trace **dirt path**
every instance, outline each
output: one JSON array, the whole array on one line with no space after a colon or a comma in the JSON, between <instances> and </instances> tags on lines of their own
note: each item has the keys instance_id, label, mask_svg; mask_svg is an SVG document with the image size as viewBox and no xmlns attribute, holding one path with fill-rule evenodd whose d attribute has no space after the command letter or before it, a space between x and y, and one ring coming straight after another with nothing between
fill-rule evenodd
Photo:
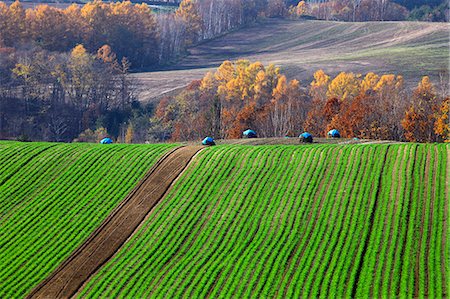
<instances>
[{"instance_id":1,"label":"dirt path","mask_svg":"<svg viewBox=\"0 0 450 299\"><path fill-rule=\"evenodd\" d=\"M47 278L30 293L26 298L70 298L94 272L112 257L144 219L154 206L165 196L173 181L177 179L193 157L203 147L197 146L188 146L172 150L157 162L139 184L78 249Z\"/></svg>"}]
</instances>

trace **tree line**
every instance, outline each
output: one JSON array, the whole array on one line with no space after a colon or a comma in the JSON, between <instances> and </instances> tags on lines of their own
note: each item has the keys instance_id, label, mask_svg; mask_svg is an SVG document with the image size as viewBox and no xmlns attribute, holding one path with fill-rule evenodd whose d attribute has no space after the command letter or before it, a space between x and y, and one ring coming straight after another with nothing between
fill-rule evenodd
<instances>
[{"instance_id":1,"label":"tree line","mask_svg":"<svg viewBox=\"0 0 450 299\"><path fill-rule=\"evenodd\" d=\"M289 0L183 0L174 13L155 14L147 4L134 4L129 1L117 2L104 2L96 0L81 6L74 4L62 9L46 5L39 5L34 8L25 9L18 0L9 6L0 1L0 48L27 49L37 48L53 52L68 52L80 43L93 55L104 45L110 46L119 59L126 57L134 69L147 68L170 63L185 52L186 48L203 40L213 38L263 17L288 17L295 18L309 15L319 19L353 21L402 20L408 17L408 9L390 0L309 0L305 1ZM439 18L445 19L448 15L448 7ZM422 13L421 18L435 18L427 13Z\"/></svg>"},{"instance_id":2,"label":"tree line","mask_svg":"<svg viewBox=\"0 0 450 299\"><path fill-rule=\"evenodd\" d=\"M120 62L109 46L104 46L93 56L83 46L78 45L69 53L52 53L38 50L31 55L27 52L17 52L0 61L0 139L60 141L80 141L97 142L108 135L119 142L135 143L167 141L199 140L207 136L226 139L240 138L243 131L249 128L256 130L260 137L295 137L303 131L307 131L318 137L323 136L331 129L338 129L343 137L424 142L450 141L448 86L444 83L435 85L425 76L412 91L406 88L401 75L368 73L364 75L343 72L332 78L321 70L315 72L313 81L306 86L295 80L288 80L275 65L264 66L261 62L251 63L243 59L235 62L226 61L214 72L209 72L200 80L195 80L177 96L164 98L155 106L137 101L134 91L135 87L128 77L129 62L124 58Z\"/></svg>"},{"instance_id":3,"label":"tree line","mask_svg":"<svg viewBox=\"0 0 450 299\"><path fill-rule=\"evenodd\" d=\"M194 82L178 97L162 101L153 118L153 107L136 102L133 83L128 79L128 69L154 66L169 63L184 52L186 48L205 39L210 39L263 17L299 17L312 12L316 3L320 12L331 3L363 3L352 11L347 9L347 17L360 20L364 2L377 3L382 0L343 1L339 0L309 2L289 0L183 0L175 13L154 14L146 4L133 4L129 1L107 3L96 0L82 6L72 5L64 9L43 5L25 10L19 1L10 5L0 2L0 138L13 138L56 141L89 140L94 141L107 134L124 141L143 142L147 140L192 139L207 134L223 138L237 137L244 126L251 125L261 130L263 136L280 136L289 131L297 131L305 127L314 107L322 107L326 101L320 102L295 80L288 82L276 67L246 62L226 63L214 74L203 80ZM371 137L403 140L407 138L398 113L392 126L385 135L366 135ZM407 107L412 115L419 114L425 108L415 105L412 110L399 101L393 110L403 112ZM340 109L353 102L334 97L337 101L328 103L328 107ZM235 90L227 84L234 84L244 91L239 102ZM183 128L192 118L196 120L195 126L202 124L202 128ZM329 124L331 120L344 122L341 117L322 116ZM233 77L236 72L247 81L243 83ZM408 92L406 104L417 98ZM433 103L429 105L436 111L440 104ZM257 87L247 85L252 81ZM172 109L164 110L165 104ZM373 89L372 93L381 93Z\"/></svg>"},{"instance_id":4,"label":"tree line","mask_svg":"<svg viewBox=\"0 0 450 299\"><path fill-rule=\"evenodd\" d=\"M71 141L76 138L81 141L97 141L92 129L99 128L98 135L104 133L101 128L107 128L113 135L119 135L120 130L126 130L121 126L129 119L133 112L133 107L141 107L135 99L133 86L128 77L129 62L124 58L119 61L109 46L102 46L95 55L90 54L82 45L78 45L68 53L51 53L47 51L10 51L3 49L0 53L0 138L5 139L58 141Z\"/></svg>"},{"instance_id":5,"label":"tree line","mask_svg":"<svg viewBox=\"0 0 450 299\"><path fill-rule=\"evenodd\" d=\"M302 9L300 15L307 15L312 16L318 19L328 20L349 21L399 21L403 20L444 22L449 21L449 4L448 0L440 0L434 5L417 5L421 3L425 4L424 0L415 1L415 3L395 0L392 1L388 0L308 0L304 1L300 1L297 6L297 10Z\"/></svg>"},{"instance_id":6,"label":"tree line","mask_svg":"<svg viewBox=\"0 0 450 299\"><path fill-rule=\"evenodd\" d=\"M450 141L449 112L449 98L444 96L449 94L445 84L437 88L425 75L414 90L408 90L404 85L402 76L391 74L379 75L371 72L364 76L357 74L343 72L332 78L320 69L314 75L314 79L308 87L302 86L298 80L289 80L273 65L265 66L259 62L251 63L245 60L234 62L226 61L213 73L207 73L202 80L194 81L181 93L177 97L163 99L156 109L149 134L160 140L170 139L175 141L196 140L208 135L217 138L240 138L243 131L249 128L256 130L261 137L294 137L306 130L316 136L325 136L330 129L338 129L343 137L425 142Z\"/></svg>"},{"instance_id":7,"label":"tree line","mask_svg":"<svg viewBox=\"0 0 450 299\"><path fill-rule=\"evenodd\" d=\"M34 8L25 9L21 3L17 1L8 6L5 2L0 2L0 48L9 48L22 50L36 48L53 52L68 52L80 43L91 53L95 54L98 49L105 45L110 46L120 60L125 56L134 68L152 67L169 63L185 51L186 47L190 46L202 40L213 38L265 15L269 5L267 1L272 2L278 0L183 0L174 13L155 14L147 4L134 4L129 1L117 2L104 2L96 0L81 6L73 4L64 9L57 8L47 5L39 5Z\"/></svg>"}]
</instances>

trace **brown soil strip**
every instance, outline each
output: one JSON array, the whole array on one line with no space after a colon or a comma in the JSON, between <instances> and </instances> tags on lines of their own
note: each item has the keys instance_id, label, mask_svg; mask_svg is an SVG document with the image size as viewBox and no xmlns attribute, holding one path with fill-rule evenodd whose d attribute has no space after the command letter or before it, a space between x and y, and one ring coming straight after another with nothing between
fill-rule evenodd
<instances>
[{"instance_id":1,"label":"brown soil strip","mask_svg":"<svg viewBox=\"0 0 450 299\"><path fill-rule=\"evenodd\" d=\"M81 246L46 279L41 282L26 298L70 298L91 275L113 256L135 230L157 203L163 198L174 181L186 167L193 157L202 147L198 146L190 146L173 149L156 163L140 183L91 235Z\"/></svg>"},{"instance_id":2,"label":"brown soil strip","mask_svg":"<svg viewBox=\"0 0 450 299\"><path fill-rule=\"evenodd\" d=\"M165 193L164 197L170 194L174 186L186 171L188 168L193 169L198 163L198 159L195 159L200 152L199 150L192 158L191 161L183 170L171 184L167 191ZM145 226L150 218L155 217L154 212L155 214L155 209L152 208L149 213L145 216L144 220L137 226L133 232L127 239L124 243L125 244L131 241L134 236ZM79 288L77 291L71 298L77 298L79 293L84 290L84 288L88 285L92 278L96 276L103 267L99 267L95 272L93 272L90 276ZM122 249L122 245L114 254L114 255L109 258L109 260L113 260L116 256ZM120 292L119 295L120 297Z\"/></svg>"}]
</instances>

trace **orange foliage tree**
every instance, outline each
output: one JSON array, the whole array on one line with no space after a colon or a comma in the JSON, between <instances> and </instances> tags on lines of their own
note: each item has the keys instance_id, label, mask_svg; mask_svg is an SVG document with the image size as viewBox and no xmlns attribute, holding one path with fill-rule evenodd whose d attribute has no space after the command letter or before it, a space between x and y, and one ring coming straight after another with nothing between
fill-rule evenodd
<instances>
[{"instance_id":1,"label":"orange foliage tree","mask_svg":"<svg viewBox=\"0 0 450 299\"><path fill-rule=\"evenodd\" d=\"M449 117L450 111L450 99L448 96L442 103L439 110L437 111L436 120L434 126L434 132L445 142L450 142L450 121Z\"/></svg>"},{"instance_id":2,"label":"orange foliage tree","mask_svg":"<svg viewBox=\"0 0 450 299\"><path fill-rule=\"evenodd\" d=\"M289 80L280 73L280 69L272 65L266 67L260 62L251 63L245 59L234 62L226 61L213 73L209 71L201 81L195 81L177 97L165 102L163 114L157 108L157 116L171 134L173 140L198 139L207 135L217 138L239 138L244 130L248 128L256 130L261 137L297 136L304 129L316 136L323 136L331 129L338 129L342 137L354 138L419 141L432 141L449 140L449 99L440 100L428 77L424 77L412 94L406 91L402 76L390 74L378 75L372 72L364 76L343 72L332 78L321 70L317 71L308 91L302 88L297 80Z\"/></svg>"},{"instance_id":3,"label":"orange foliage tree","mask_svg":"<svg viewBox=\"0 0 450 299\"><path fill-rule=\"evenodd\" d=\"M257 131L260 136L284 136L290 132L296 131L303 127L303 122L306 117L305 95L301 92L300 85L297 80L288 81L286 77L280 74L280 70L271 64L267 68L260 62L251 63L245 59L234 62L226 61L219 67L215 73L207 73L203 79L196 84L192 84L181 94L173 99L170 105L166 103L166 107L174 107L172 115L171 131L173 140L182 140L186 138L199 137L208 135L218 138L239 138L244 130L251 128ZM160 117L161 121L167 123Z\"/></svg>"},{"instance_id":4,"label":"orange foliage tree","mask_svg":"<svg viewBox=\"0 0 450 299\"><path fill-rule=\"evenodd\" d=\"M430 81L428 76L424 76L413 93L412 103L405 113L405 116L401 123L405 131L405 139L412 142L429 142L438 141L438 135L435 134L435 130L436 114L439 109L436 92L434 86Z\"/></svg>"}]
</instances>

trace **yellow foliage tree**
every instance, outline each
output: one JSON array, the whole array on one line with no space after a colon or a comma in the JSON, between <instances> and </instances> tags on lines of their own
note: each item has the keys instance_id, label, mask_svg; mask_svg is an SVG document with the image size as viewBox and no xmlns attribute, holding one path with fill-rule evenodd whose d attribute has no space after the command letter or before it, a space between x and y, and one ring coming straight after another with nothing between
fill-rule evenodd
<instances>
[{"instance_id":1,"label":"yellow foliage tree","mask_svg":"<svg viewBox=\"0 0 450 299\"><path fill-rule=\"evenodd\" d=\"M437 98L434 86L430 81L428 76L424 76L413 93L413 103L406 112L404 118L401 123L405 131L405 137L408 141L429 142L437 141L439 133L436 136L436 115L440 107L436 102ZM443 127L441 133L445 133L445 127Z\"/></svg>"},{"instance_id":2,"label":"yellow foliage tree","mask_svg":"<svg viewBox=\"0 0 450 299\"><path fill-rule=\"evenodd\" d=\"M438 111L436 116L436 120L434 125L434 129L435 133L441 137L443 141L449 143L450 141L450 121L449 117L450 111L450 98L446 98L441 105L440 109Z\"/></svg>"},{"instance_id":3,"label":"yellow foliage tree","mask_svg":"<svg viewBox=\"0 0 450 299\"><path fill-rule=\"evenodd\" d=\"M328 86L330 82L330 76L328 76L323 70L319 70L314 73L314 80L311 82L310 87L310 94L313 98L315 100L325 101L327 97L327 94Z\"/></svg>"},{"instance_id":4,"label":"yellow foliage tree","mask_svg":"<svg viewBox=\"0 0 450 299\"><path fill-rule=\"evenodd\" d=\"M329 85L327 93L328 98L336 98L343 101L349 99L356 97L360 92L360 82L355 74L351 73L342 72L334 78Z\"/></svg>"},{"instance_id":5,"label":"yellow foliage tree","mask_svg":"<svg viewBox=\"0 0 450 299\"><path fill-rule=\"evenodd\" d=\"M183 0L180 5L176 12L176 16L184 22L186 26L186 42L188 46L198 41L202 30L202 19L199 10L198 3L194 0Z\"/></svg>"},{"instance_id":6,"label":"yellow foliage tree","mask_svg":"<svg viewBox=\"0 0 450 299\"><path fill-rule=\"evenodd\" d=\"M88 107L89 103L88 92L89 89L93 84L94 77L93 72L93 58L87 51L83 45L77 45L71 52L68 65L71 80L67 82L62 82L63 84L69 92L69 96L75 104L84 107Z\"/></svg>"},{"instance_id":7,"label":"yellow foliage tree","mask_svg":"<svg viewBox=\"0 0 450 299\"><path fill-rule=\"evenodd\" d=\"M296 7L296 12L297 16L301 16L306 14L307 12L307 5L305 1L300 1Z\"/></svg>"},{"instance_id":8,"label":"yellow foliage tree","mask_svg":"<svg viewBox=\"0 0 450 299\"><path fill-rule=\"evenodd\" d=\"M26 26L26 12L22 5L19 1L16 1L9 6L9 11L8 13L9 17L7 20L7 27L6 31L8 34L6 39L13 39L8 41L9 44L14 43L14 41L21 41L28 33L28 29Z\"/></svg>"},{"instance_id":9,"label":"yellow foliage tree","mask_svg":"<svg viewBox=\"0 0 450 299\"><path fill-rule=\"evenodd\" d=\"M72 43L72 36L68 34L67 21L67 17L62 10L46 5L39 5L33 10L27 10L26 19L27 17L27 22L30 26L29 30L32 38L37 41L44 48L52 51L56 51L65 48Z\"/></svg>"},{"instance_id":10,"label":"yellow foliage tree","mask_svg":"<svg viewBox=\"0 0 450 299\"><path fill-rule=\"evenodd\" d=\"M372 72L369 72L364 78L361 83L361 93L364 94L368 91L370 90L374 90L379 80L379 76L376 74Z\"/></svg>"},{"instance_id":11,"label":"yellow foliage tree","mask_svg":"<svg viewBox=\"0 0 450 299\"><path fill-rule=\"evenodd\" d=\"M134 135L134 129L132 124L128 125L125 137L125 141L128 145L129 144L133 143Z\"/></svg>"}]
</instances>

